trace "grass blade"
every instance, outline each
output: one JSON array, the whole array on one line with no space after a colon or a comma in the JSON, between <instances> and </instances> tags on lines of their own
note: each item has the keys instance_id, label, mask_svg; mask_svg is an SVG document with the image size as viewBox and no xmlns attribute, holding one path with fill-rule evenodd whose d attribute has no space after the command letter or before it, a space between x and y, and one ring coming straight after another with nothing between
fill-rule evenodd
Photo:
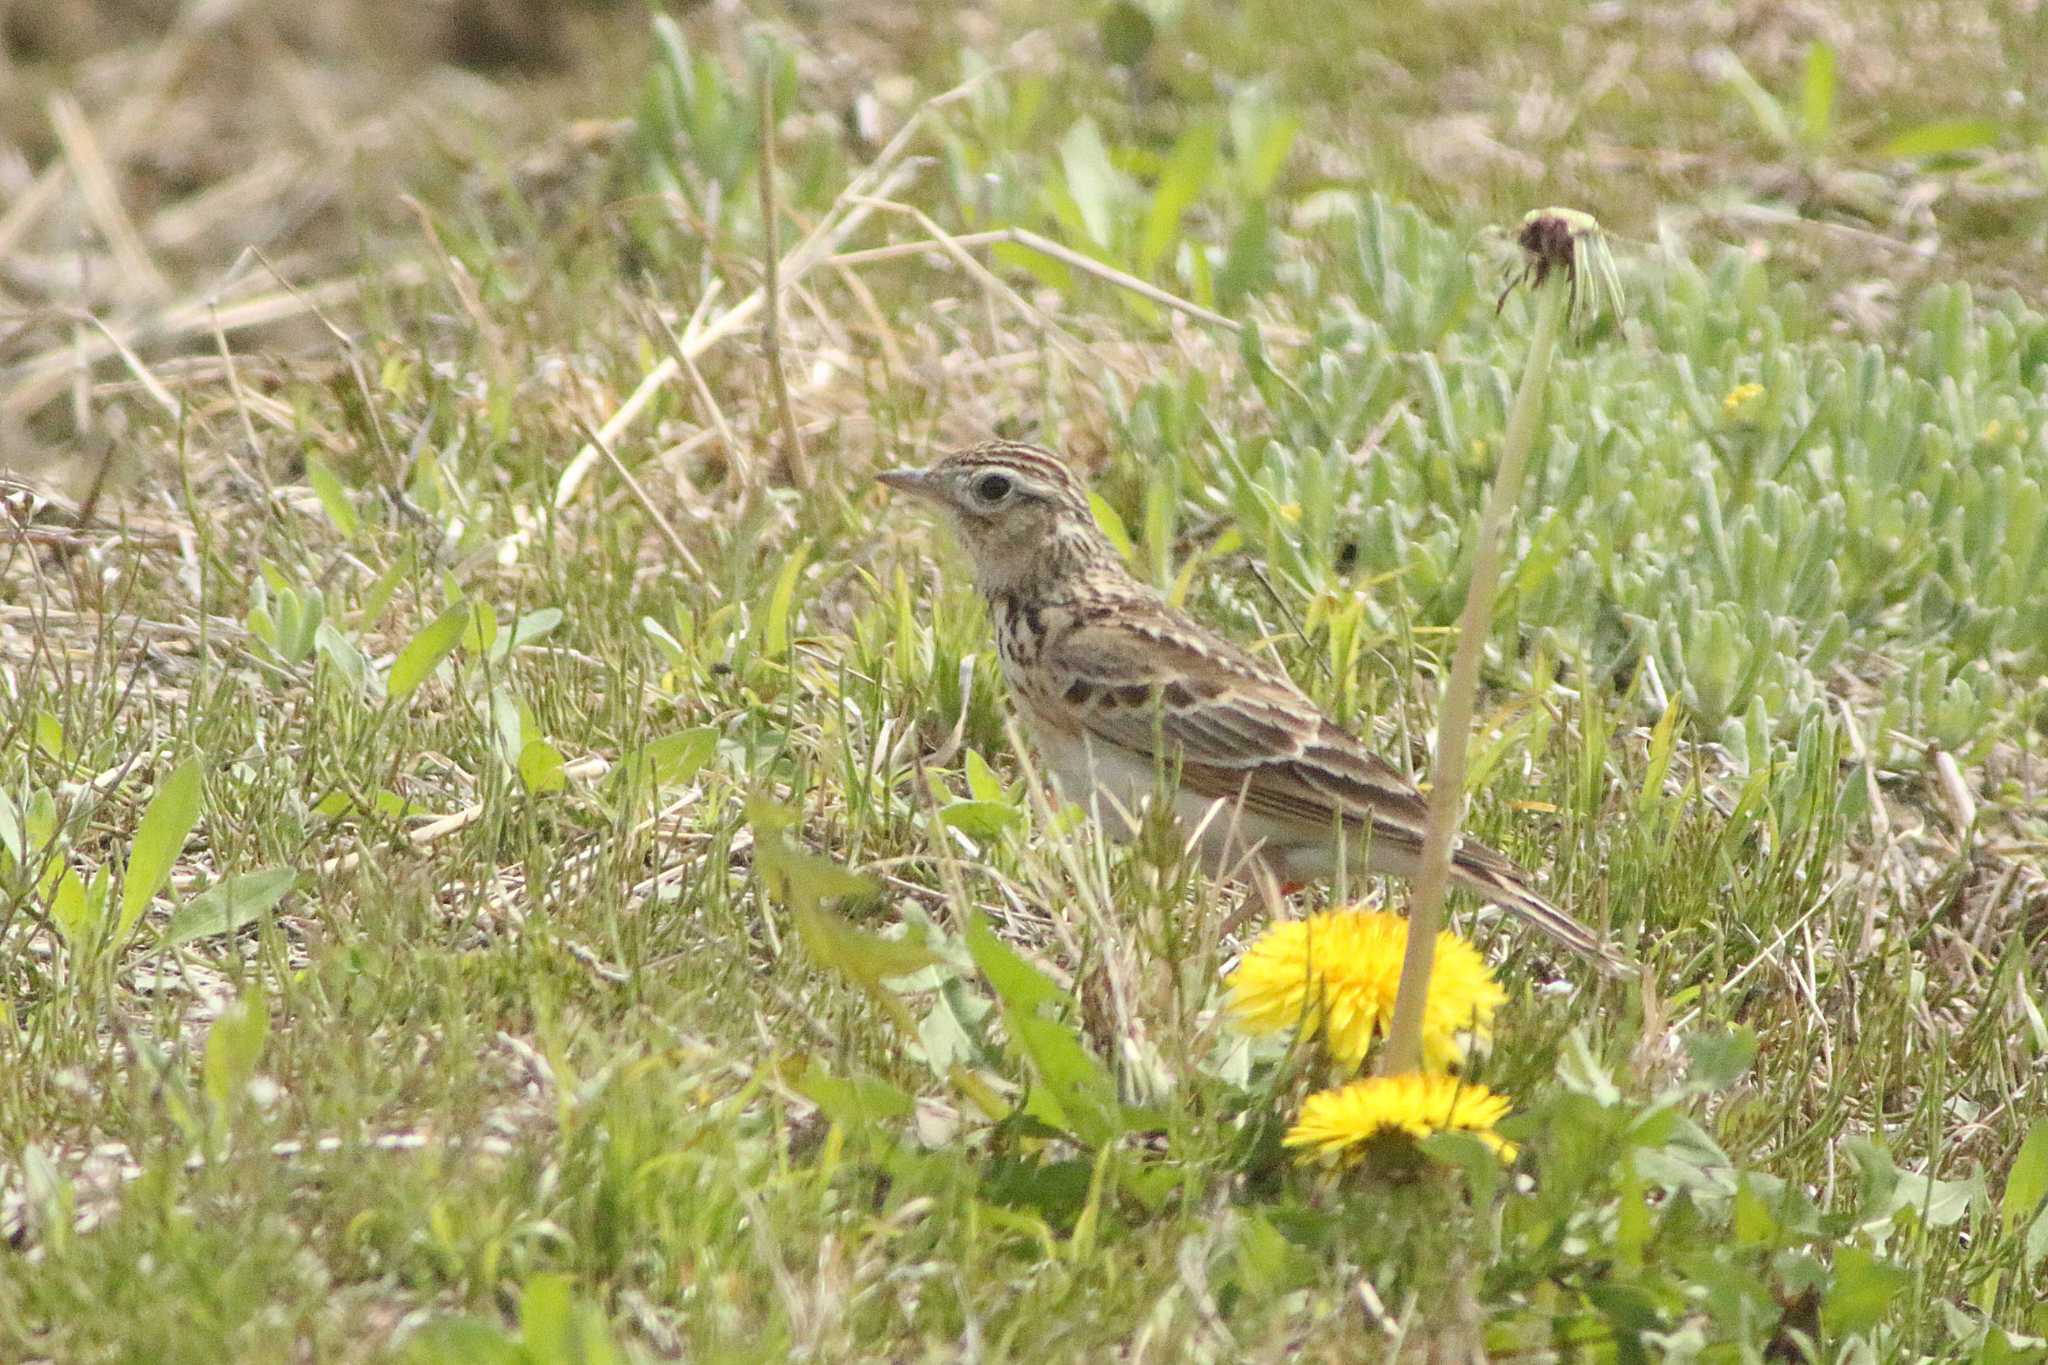
<instances>
[{"instance_id":1,"label":"grass blade","mask_svg":"<svg viewBox=\"0 0 2048 1365\"><path fill-rule=\"evenodd\" d=\"M164 885L200 814L201 784L198 759L189 759L171 772L147 807L134 837L122 885L121 911L113 942L123 943L159 889Z\"/></svg>"}]
</instances>

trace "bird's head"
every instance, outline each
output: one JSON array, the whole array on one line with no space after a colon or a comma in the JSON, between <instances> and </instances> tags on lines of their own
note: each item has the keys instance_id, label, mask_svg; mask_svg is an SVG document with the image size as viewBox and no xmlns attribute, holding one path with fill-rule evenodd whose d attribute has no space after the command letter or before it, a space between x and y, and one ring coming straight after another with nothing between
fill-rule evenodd
<instances>
[{"instance_id":1,"label":"bird's head","mask_svg":"<svg viewBox=\"0 0 2048 1365\"><path fill-rule=\"evenodd\" d=\"M1038 446L993 440L946 456L926 468L902 468L883 472L878 479L888 487L927 498L945 511L974 563L977 585L988 595L1016 591L1033 582L1042 582L1116 554L1093 520L1084 484L1056 456Z\"/></svg>"}]
</instances>

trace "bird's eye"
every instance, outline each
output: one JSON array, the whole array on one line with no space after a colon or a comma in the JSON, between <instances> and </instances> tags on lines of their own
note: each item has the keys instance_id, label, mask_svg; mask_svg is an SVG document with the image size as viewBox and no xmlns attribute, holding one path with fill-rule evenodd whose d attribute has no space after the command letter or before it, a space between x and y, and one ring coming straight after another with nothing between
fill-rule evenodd
<instances>
[{"instance_id":1,"label":"bird's eye","mask_svg":"<svg viewBox=\"0 0 2048 1365\"><path fill-rule=\"evenodd\" d=\"M987 503L993 504L1002 500L1010 493L1013 485L1010 477L1001 473L990 473L980 478L975 485L975 491L978 498Z\"/></svg>"}]
</instances>

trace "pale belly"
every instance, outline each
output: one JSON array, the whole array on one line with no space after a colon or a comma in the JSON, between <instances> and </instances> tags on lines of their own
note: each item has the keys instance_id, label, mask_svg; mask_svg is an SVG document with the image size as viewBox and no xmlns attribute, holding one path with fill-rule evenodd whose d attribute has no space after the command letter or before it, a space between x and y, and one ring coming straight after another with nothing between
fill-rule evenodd
<instances>
[{"instance_id":1,"label":"pale belly","mask_svg":"<svg viewBox=\"0 0 2048 1365\"><path fill-rule=\"evenodd\" d=\"M1182 791L1174 795L1174 809L1191 850L1212 875L1245 876L1253 859L1268 868L1283 882L1310 883L1337 879L1340 863L1352 876L1368 872L1412 876L1414 860L1392 845L1371 846L1362 838L1340 841L1328 834L1270 820L1243 810L1233 801ZM1154 759L1084 738L1034 725L1031 736L1061 797L1083 808L1113 837L1123 841L1135 835L1145 810L1162 785L1162 775Z\"/></svg>"},{"instance_id":2,"label":"pale belly","mask_svg":"<svg viewBox=\"0 0 2048 1365\"><path fill-rule=\"evenodd\" d=\"M1061 796L1089 813L1114 838L1125 841L1136 834L1145 811L1163 786L1163 774L1154 759L1087 739L1039 729L1033 739ZM1282 849L1269 822L1239 810L1234 802L1178 790L1173 797L1174 810L1191 850L1212 874L1235 876L1245 872L1250 857L1271 862ZM1325 849L1322 862L1331 862Z\"/></svg>"}]
</instances>

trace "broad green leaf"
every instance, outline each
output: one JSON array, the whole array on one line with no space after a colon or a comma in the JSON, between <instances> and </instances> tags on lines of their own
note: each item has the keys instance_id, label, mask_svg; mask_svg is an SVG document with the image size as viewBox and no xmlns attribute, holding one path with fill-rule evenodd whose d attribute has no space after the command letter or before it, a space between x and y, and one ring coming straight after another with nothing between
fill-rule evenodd
<instances>
[{"instance_id":1,"label":"broad green leaf","mask_svg":"<svg viewBox=\"0 0 2048 1365\"><path fill-rule=\"evenodd\" d=\"M37 746L49 757L60 762L64 761L67 756L63 726L54 714L45 709L38 708L34 717L34 727Z\"/></svg>"},{"instance_id":2,"label":"broad green leaf","mask_svg":"<svg viewBox=\"0 0 2048 1365\"><path fill-rule=\"evenodd\" d=\"M802 542L782 563L782 569L774 581L774 589L768 593L768 608L762 617L760 644L763 653L772 659L779 659L788 652L788 627L797 597L797 583L803 579L803 568L809 559L810 542Z\"/></svg>"},{"instance_id":3,"label":"broad green leaf","mask_svg":"<svg viewBox=\"0 0 2048 1365\"><path fill-rule=\"evenodd\" d=\"M547 740L536 738L526 743L519 752L517 770L526 791L536 794L561 790L567 786L564 760L559 750Z\"/></svg>"},{"instance_id":4,"label":"broad green leaf","mask_svg":"<svg viewBox=\"0 0 2048 1365\"><path fill-rule=\"evenodd\" d=\"M509 762L515 762L525 743L525 718L516 698L508 687L501 685L490 690L488 703L496 751Z\"/></svg>"},{"instance_id":5,"label":"broad green leaf","mask_svg":"<svg viewBox=\"0 0 2048 1365\"><path fill-rule=\"evenodd\" d=\"M404 554L388 566L365 593L357 629L367 631L376 625L400 585L412 574L414 566L411 554Z\"/></svg>"},{"instance_id":6,"label":"broad green leaf","mask_svg":"<svg viewBox=\"0 0 2048 1365\"><path fill-rule=\"evenodd\" d=\"M1246 185L1253 198L1262 199L1273 186L1285 164L1301 127L1301 119L1296 115L1267 108L1256 109L1249 117L1244 116L1241 109L1233 111L1234 135Z\"/></svg>"},{"instance_id":7,"label":"broad green leaf","mask_svg":"<svg viewBox=\"0 0 2048 1365\"><path fill-rule=\"evenodd\" d=\"M1098 494L1090 490L1089 503L1096 523L1126 561L1134 558L1135 546L1119 513Z\"/></svg>"},{"instance_id":8,"label":"broad green leaf","mask_svg":"<svg viewBox=\"0 0 2048 1365\"><path fill-rule=\"evenodd\" d=\"M160 946L171 950L204 938L232 933L263 918L282 898L295 880L295 873L287 867L272 867L228 876L176 909L160 940Z\"/></svg>"},{"instance_id":9,"label":"broad green leaf","mask_svg":"<svg viewBox=\"0 0 2048 1365\"><path fill-rule=\"evenodd\" d=\"M1162 171L1146 215L1137 266L1140 274L1150 277L1179 237L1182 219L1214 175L1220 147L1221 129L1213 120L1203 120L1184 131Z\"/></svg>"},{"instance_id":10,"label":"broad green leaf","mask_svg":"<svg viewBox=\"0 0 2048 1365\"><path fill-rule=\"evenodd\" d=\"M1930 1229L1953 1226L1969 1215L1972 1207L1985 1193L1981 1172L1960 1180L1945 1180L1901 1170L1894 1193L1895 1209L1915 1213Z\"/></svg>"},{"instance_id":11,"label":"broad green leaf","mask_svg":"<svg viewBox=\"0 0 2048 1365\"><path fill-rule=\"evenodd\" d=\"M317 632L324 618L324 597L315 589L303 595L293 588L286 587L280 590L278 601L279 610L275 630L275 648L284 663L295 665L305 660L311 653Z\"/></svg>"},{"instance_id":12,"label":"broad green leaf","mask_svg":"<svg viewBox=\"0 0 2048 1365\"><path fill-rule=\"evenodd\" d=\"M1982 149L1996 144L2003 130L1998 120L1959 118L1932 121L1915 126L1895 136L1878 148L1882 156L1904 159L1944 156Z\"/></svg>"},{"instance_id":13,"label":"broad green leaf","mask_svg":"<svg viewBox=\"0 0 2048 1365\"><path fill-rule=\"evenodd\" d=\"M1679 712L1678 703L1674 700L1669 702L1652 731L1644 780L1638 802L1638 812L1646 813L1657 808L1663 802L1663 786L1674 750L1675 728Z\"/></svg>"},{"instance_id":14,"label":"broad green leaf","mask_svg":"<svg viewBox=\"0 0 2048 1365\"><path fill-rule=\"evenodd\" d=\"M712 727L698 727L660 737L643 745L638 754L649 767L649 778L656 786L674 786L686 783L696 776L716 753L719 731Z\"/></svg>"},{"instance_id":15,"label":"broad green leaf","mask_svg":"<svg viewBox=\"0 0 2048 1365\"><path fill-rule=\"evenodd\" d=\"M1893 1300L1913 1282L1909 1269L1881 1260L1853 1244L1837 1245L1834 1256L1834 1281L1821 1307L1822 1324L1830 1339L1868 1331L1880 1321Z\"/></svg>"},{"instance_id":16,"label":"broad green leaf","mask_svg":"<svg viewBox=\"0 0 2048 1365\"><path fill-rule=\"evenodd\" d=\"M1634 1152L1624 1152L1619 1163L1614 1242L1620 1266L1629 1275L1639 1274L1644 1261L1644 1250L1653 1236L1652 1219L1646 1189ZM1448 1133L1435 1136L1452 1136Z\"/></svg>"},{"instance_id":17,"label":"broad green leaf","mask_svg":"<svg viewBox=\"0 0 2048 1365\"><path fill-rule=\"evenodd\" d=\"M494 660L502 658L514 650L543 638L554 631L565 617L560 608L546 607L518 616L510 632L501 632L490 655Z\"/></svg>"},{"instance_id":18,"label":"broad green leaf","mask_svg":"<svg viewBox=\"0 0 2048 1365\"><path fill-rule=\"evenodd\" d=\"M462 646L472 654L489 656L499 634L499 626L495 609L488 603L479 601L474 604L470 619L465 625L462 636Z\"/></svg>"},{"instance_id":19,"label":"broad green leaf","mask_svg":"<svg viewBox=\"0 0 2048 1365\"><path fill-rule=\"evenodd\" d=\"M5 791L0 791L0 851L5 851L18 865L25 860L26 851L21 823L15 804Z\"/></svg>"},{"instance_id":20,"label":"broad green leaf","mask_svg":"<svg viewBox=\"0 0 2048 1365\"><path fill-rule=\"evenodd\" d=\"M1758 1044L1753 1033L1739 1027L1725 1031L1705 1032L1689 1036L1685 1044L1689 1062L1686 1080L1689 1088L1708 1093L1724 1090L1742 1076L1754 1061Z\"/></svg>"},{"instance_id":21,"label":"broad green leaf","mask_svg":"<svg viewBox=\"0 0 2048 1365\"><path fill-rule=\"evenodd\" d=\"M1216 278L1216 289L1220 307L1228 310L1249 296L1259 293L1271 283L1277 262L1268 213L1264 201L1256 201L1249 205L1227 248L1224 263Z\"/></svg>"},{"instance_id":22,"label":"broad green leaf","mask_svg":"<svg viewBox=\"0 0 2048 1365\"><path fill-rule=\"evenodd\" d=\"M1458 1170L1463 1174L1474 1207L1489 1207L1502 1178L1502 1160L1497 1154L1474 1134L1460 1131L1445 1131L1427 1135L1418 1145L1422 1152L1435 1161Z\"/></svg>"},{"instance_id":23,"label":"broad green leaf","mask_svg":"<svg viewBox=\"0 0 2048 1365\"><path fill-rule=\"evenodd\" d=\"M667 655L672 663L683 663L689 656L683 646L662 624L651 617L643 617L640 622L643 632L656 642Z\"/></svg>"},{"instance_id":24,"label":"broad green leaf","mask_svg":"<svg viewBox=\"0 0 2048 1365\"><path fill-rule=\"evenodd\" d=\"M936 1074L944 1076L955 1066L980 1059L983 1054L982 1023L991 1003L977 991L970 992L958 977L949 977L941 986L919 1026L917 1036L924 1049L927 1063Z\"/></svg>"},{"instance_id":25,"label":"broad green leaf","mask_svg":"<svg viewBox=\"0 0 2048 1365\"><path fill-rule=\"evenodd\" d=\"M1070 1132L1090 1145L1100 1147L1114 1140L1121 1131L1114 1082L1101 1061L1087 1048L1072 1025L1044 1016L1012 1008L1005 1009L1004 1021L1014 1043L1026 1055L1041 1084L1056 1098Z\"/></svg>"},{"instance_id":26,"label":"broad green leaf","mask_svg":"<svg viewBox=\"0 0 2048 1365\"><path fill-rule=\"evenodd\" d=\"M523 1287L519 1304L519 1320L523 1345L529 1358L537 1362L570 1362L575 1360L571 1317L572 1283L568 1275L555 1273L535 1275Z\"/></svg>"},{"instance_id":27,"label":"broad green leaf","mask_svg":"<svg viewBox=\"0 0 2048 1365\"><path fill-rule=\"evenodd\" d=\"M990 250L991 260L1009 270L1018 271L1035 278L1042 284L1060 294L1070 294L1076 286L1076 275L1065 263L1017 243L1004 241L995 243ZM1071 204L1071 197L1056 186L1048 191L1049 196Z\"/></svg>"},{"instance_id":28,"label":"broad green leaf","mask_svg":"<svg viewBox=\"0 0 2048 1365\"><path fill-rule=\"evenodd\" d=\"M1611 1108L1619 1104L1621 1096L1608 1071L1593 1054L1582 1032L1575 1029L1567 1036L1566 1045L1558 1064L1558 1080L1568 1091L1588 1097L1602 1107Z\"/></svg>"},{"instance_id":29,"label":"broad green leaf","mask_svg":"<svg viewBox=\"0 0 2048 1365\"><path fill-rule=\"evenodd\" d=\"M746 818L755 835L754 867L778 899L795 909L811 909L830 899L874 896L880 889L873 879L851 871L833 859L795 847L783 832L797 824L797 814L758 797L748 802Z\"/></svg>"},{"instance_id":30,"label":"broad green leaf","mask_svg":"<svg viewBox=\"0 0 2048 1365\"><path fill-rule=\"evenodd\" d=\"M831 858L794 847L779 841L765 841L757 845L755 863L780 898L794 907L812 907L831 899L874 896L879 888L872 879L847 868Z\"/></svg>"},{"instance_id":31,"label":"broad green leaf","mask_svg":"<svg viewBox=\"0 0 2048 1365\"><path fill-rule=\"evenodd\" d=\"M359 519L345 487L329 466L315 455L308 454L304 460L308 482L330 519L344 539L354 539L359 529Z\"/></svg>"},{"instance_id":32,"label":"broad green leaf","mask_svg":"<svg viewBox=\"0 0 2048 1365\"><path fill-rule=\"evenodd\" d=\"M211 1026L204 1049L203 1078L205 1091L218 1109L227 1109L253 1076L268 1038L269 1024L267 1001L260 991L250 989L231 1003Z\"/></svg>"},{"instance_id":33,"label":"broad green leaf","mask_svg":"<svg viewBox=\"0 0 2048 1365\"><path fill-rule=\"evenodd\" d=\"M496 1323L465 1317L438 1319L423 1326L408 1339L405 1359L415 1365L534 1365L534 1359Z\"/></svg>"},{"instance_id":34,"label":"broad green leaf","mask_svg":"<svg viewBox=\"0 0 2048 1365\"><path fill-rule=\"evenodd\" d=\"M2048 1119L2035 1122L2026 1136L2008 1172L2002 1203L2002 1220L2008 1234L2030 1219L2048 1202Z\"/></svg>"},{"instance_id":35,"label":"broad green leaf","mask_svg":"<svg viewBox=\"0 0 2048 1365\"><path fill-rule=\"evenodd\" d=\"M333 791L323 796L312 808L314 814L326 819L341 819L351 815L358 809L356 801L347 792Z\"/></svg>"},{"instance_id":36,"label":"broad green leaf","mask_svg":"<svg viewBox=\"0 0 2048 1365\"><path fill-rule=\"evenodd\" d=\"M813 1061L795 1085L796 1090L816 1104L831 1122L852 1127L908 1117L915 1109L914 1098L892 1084L873 1078L844 1078L832 1076Z\"/></svg>"},{"instance_id":37,"label":"broad green leaf","mask_svg":"<svg viewBox=\"0 0 2048 1365\"><path fill-rule=\"evenodd\" d=\"M1761 85L1732 51L1721 49L1715 55L1719 75L1746 103L1754 119L1770 141L1782 147L1790 147L1793 143L1791 121L1782 104Z\"/></svg>"},{"instance_id":38,"label":"broad green leaf","mask_svg":"<svg viewBox=\"0 0 2048 1365\"><path fill-rule=\"evenodd\" d=\"M795 591L807 561L808 542L798 545L783 563L767 607L762 636L762 648L769 657L779 657L787 653L790 642L790 624Z\"/></svg>"},{"instance_id":39,"label":"broad green leaf","mask_svg":"<svg viewBox=\"0 0 2048 1365\"><path fill-rule=\"evenodd\" d=\"M974 961L1006 1004L1021 1012L1030 1013L1042 1005L1060 1000L1063 994L1051 980L996 936L985 915L978 910L970 913L965 933L966 944Z\"/></svg>"},{"instance_id":40,"label":"broad green leaf","mask_svg":"<svg viewBox=\"0 0 2048 1365\"><path fill-rule=\"evenodd\" d=\"M373 796L372 800L374 808L379 814L394 822L404 821L426 813L423 806L384 788L379 788Z\"/></svg>"},{"instance_id":41,"label":"broad green leaf","mask_svg":"<svg viewBox=\"0 0 2048 1365\"><path fill-rule=\"evenodd\" d=\"M90 941L97 926L97 916L90 906L85 882L72 867L64 866L60 870L48 899L48 913L51 921L67 944L76 951Z\"/></svg>"},{"instance_id":42,"label":"broad green leaf","mask_svg":"<svg viewBox=\"0 0 2048 1365\"><path fill-rule=\"evenodd\" d=\"M889 939L856 927L842 916L810 906L795 906L792 911L799 933L812 957L822 965L834 969L865 988L877 988L883 980L906 976L943 960L924 944L904 939Z\"/></svg>"},{"instance_id":43,"label":"broad green leaf","mask_svg":"<svg viewBox=\"0 0 2048 1365\"><path fill-rule=\"evenodd\" d=\"M1242 1209L1235 1221L1234 1280L1261 1301L1270 1301L1311 1283L1316 1273L1316 1263L1256 1205ZM1492 1162L1493 1175L1498 1176L1498 1162Z\"/></svg>"},{"instance_id":44,"label":"broad green leaf","mask_svg":"<svg viewBox=\"0 0 2048 1365\"><path fill-rule=\"evenodd\" d=\"M965 774L970 794L977 801L1001 802L1006 796L1002 782L978 750L968 749L965 758Z\"/></svg>"},{"instance_id":45,"label":"broad green leaf","mask_svg":"<svg viewBox=\"0 0 2048 1365\"><path fill-rule=\"evenodd\" d=\"M963 800L949 803L940 810L940 821L979 841L985 841L996 837L1004 830L1021 823L1024 812L1005 801L977 800Z\"/></svg>"},{"instance_id":46,"label":"broad green leaf","mask_svg":"<svg viewBox=\"0 0 2048 1365\"><path fill-rule=\"evenodd\" d=\"M1084 117L1071 128L1060 144L1060 154L1067 190L1071 195L1088 234L1098 248L1107 251L1113 246L1119 179L1099 130L1092 119Z\"/></svg>"},{"instance_id":47,"label":"broad green leaf","mask_svg":"<svg viewBox=\"0 0 2048 1365\"><path fill-rule=\"evenodd\" d=\"M133 838L123 879L120 918L114 938L116 946L123 942L165 881L199 818L202 784L198 759L188 760L172 771L147 806Z\"/></svg>"},{"instance_id":48,"label":"broad green leaf","mask_svg":"<svg viewBox=\"0 0 2048 1365\"><path fill-rule=\"evenodd\" d=\"M58 830L58 817L54 797L47 789L36 788L31 791L23 813L22 828L25 844L24 854L33 855L48 846Z\"/></svg>"},{"instance_id":49,"label":"broad green leaf","mask_svg":"<svg viewBox=\"0 0 2048 1365\"><path fill-rule=\"evenodd\" d=\"M388 682L388 694L395 700L403 700L411 695L458 645L471 625L474 614L468 602L458 602L445 610L410 640L401 650L391 666Z\"/></svg>"},{"instance_id":50,"label":"broad green leaf","mask_svg":"<svg viewBox=\"0 0 2048 1365\"><path fill-rule=\"evenodd\" d=\"M1824 41L1813 41L1808 47L1802 84L1801 111L1801 133L1809 149L1816 152L1824 148L1832 132L1837 84L1837 55L1833 45Z\"/></svg>"},{"instance_id":51,"label":"broad green leaf","mask_svg":"<svg viewBox=\"0 0 2048 1365\"><path fill-rule=\"evenodd\" d=\"M367 662L355 645L330 622L322 622L314 634L314 645L317 652L359 692L368 684L370 674Z\"/></svg>"}]
</instances>

